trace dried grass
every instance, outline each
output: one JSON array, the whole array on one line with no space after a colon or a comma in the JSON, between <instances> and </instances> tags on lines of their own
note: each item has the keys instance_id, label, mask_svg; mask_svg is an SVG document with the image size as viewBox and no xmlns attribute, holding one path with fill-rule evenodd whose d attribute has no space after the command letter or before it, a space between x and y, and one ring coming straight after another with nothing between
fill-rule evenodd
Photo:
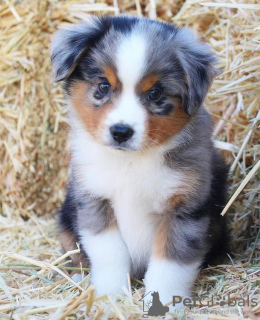
<instances>
[{"instance_id":1,"label":"dried grass","mask_svg":"<svg viewBox=\"0 0 260 320\"><path fill-rule=\"evenodd\" d=\"M232 297L254 297L259 300L256 307L221 307L216 305L209 308L198 307L181 315L168 315L167 320L174 316L183 319L240 319L247 318L256 319L260 316L259 216L259 157L260 153L259 110L260 41L259 12L260 7L255 0L220 2L154 0L116 1L109 0L105 2L30 0L26 1L4 0L0 6L0 147L0 173L1 189L0 226L0 319L73 319L142 318L141 297L143 289L140 281L132 281L132 290L125 288L126 296L116 301L109 297L95 297L93 287L89 285L88 269L80 270L85 276L81 283L75 284L68 274L66 255L62 255L57 237L54 214L64 195L69 157L66 141L67 126L65 117L64 98L61 90L51 82L51 71L49 55L50 37L60 25L86 19L91 12L118 14L124 12L148 16L196 29L205 41L211 44L218 56L223 73L216 79L205 104L216 121L214 136L217 148L221 149L231 167L230 202L223 213L228 209L235 254L229 264L206 269L201 272L195 287L195 293L206 301L209 296L226 295L230 293Z\"/></svg>"}]
</instances>

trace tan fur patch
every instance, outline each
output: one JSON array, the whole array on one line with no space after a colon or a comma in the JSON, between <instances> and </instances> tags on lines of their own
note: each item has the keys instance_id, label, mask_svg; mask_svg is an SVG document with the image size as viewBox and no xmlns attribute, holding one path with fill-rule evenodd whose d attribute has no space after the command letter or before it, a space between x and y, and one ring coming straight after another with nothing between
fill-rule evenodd
<instances>
[{"instance_id":1,"label":"tan fur patch","mask_svg":"<svg viewBox=\"0 0 260 320\"><path fill-rule=\"evenodd\" d=\"M145 92L152 88L154 85L159 79L157 75L151 75L149 76L143 80L140 84L140 88L141 92Z\"/></svg>"},{"instance_id":2,"label":"tan fur patch","mask_svg":"<svg viewBox=\"0 0 260 320\"><path fill-rule=\"evenodd\" d=\"M180 132L185 125L191 121L190 117L183 111L180 99L176 98L172 100L174 107L172 111L169 115L164 116L160 115L149 114L148 118L147 129L147 146L155 146L164 143L172 137Z\"/></svg>"},{"instance_id":3,"label":"tan fur patch","mask_svg":"<svg viewBox=\"0 0 260 320\"><path fill-rule=\"evenodd\" d=\"M88 84L82 81L78 81L78 82L74 84L71 90L71 94L70 99L71 103L77 112L80 118L85 125L88 131L94 137L98 140L100 140L101 132L103 128L104 119L109 111L114 107L111 103L106 103L99 107L95 108L91 102L88 96Z\"/></svg>"},{"instance_id":4,"label":"tan fur patch","mask_svg":"<svg viewBox=\"0 0 260 320\"><path fill-rule=\"evenodd\" d=\"M160 259L167 257L167 240L169 229L169 225L170 225L168 221L169 218L167 214L166 216L163 217L161 222L155 234L153 252L153 256L154 256Z\"/></svg>"},{"instance_id":5,"label":"tan fur patch","mask_svg":"<svg viewBox=\"0 0 260 320\"><path fill-rule=\"evenodd\" d=\"M112 87L116 88L118 85L118 80L117 76L115 72L111 67L108 67L103 70L105 76Z\"/></svg>"},{"instance_id":6,"label":"tan fur patch","mask_svg":"<svg viewBox=\"0 0 260 320\"><path fill-rule=\"evenodd\" d=\"M178 194L174 194L168 201L168 209L167 211L173 212L176 208L183 204L188 203L193 195L197 193L198 188L200 184L199 178L199 174L190 170L186 170L181 172L185 175L187 181L181 185L178 189Z\"/></svg>"},{"instance_id":7,"label":"tan fur patch","mask_svg":"<svg viewBox=\"0 0 260 320\"><path fill-rule=\"evenodd\" d=\"M187 194L181 194L172 196L169 201L169 205L171 208L175 208L180 205L180 204L185 202L188 199L189 195L189 191L187 187Z\"/></svg>"},{"instance_id":8,"label":"tan fur patch","mask_svg":"<svg viewBox=\"0 0 260 320\"><path fill-rule=\"evenodd\" d=\"M179 189L179 193L172 196L168 201L168 207L165 212L162 216L162 219L157 230L155 234L155 238L154 242L153 253L156 257L161 258L166 258L169 251L170 250L168 242L168 232L174 232L174 230L169 230L170 224L168 219L174 219L175 210L179 207L177 206L187 203L190 199L192 194L196 193L199 185L199 178L198 174L194 172L189 171L185 173L187 174L187 180L189 180L189 184L181 186Z\"/></svg>"},{"instance_id":9,"label":"tan fur patch","mask_svg":"<svg viewBox=\"0 0 260 320\"><path fill-rule=\"evenodd\" d=\"M65 252L71 251L77 249L76 240L75 236L70 232L68 231L64 231L59 234L59 238L63 248ZM74 267L80 267L87 268L88 266L88 262L85 256L80 253L75 253L77 254L72 254L70 257L72 261Z\"/></svg>"}]
</instances>

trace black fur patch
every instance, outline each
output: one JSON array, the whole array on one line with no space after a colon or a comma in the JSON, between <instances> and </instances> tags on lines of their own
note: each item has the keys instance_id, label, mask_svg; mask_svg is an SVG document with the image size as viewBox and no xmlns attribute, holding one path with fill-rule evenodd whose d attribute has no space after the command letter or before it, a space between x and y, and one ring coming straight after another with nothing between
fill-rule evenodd
<instances>
[{"instance_id":1,"label":"black fur patch","mask_svg":"<svg viewBox=\"0 0 260 320\"><path fill-rule=\"evenodd\" d=\"M70 186L69 186L67 190L67 192L65 200L60 211L59 218L59 227L62 232L64 231L68 231L72 232L76 235L77 235L76 228L75 228L77 220L77 209L76 205L75 200L72 194L72 190Z\"/></svg>"},{"instance_id":2,"label":"black fur patch","mask_svg":"<svg viewBox=\"0 0 260 320\"><path fill-rule=\"evenodd\" d=\"M180 59L183 68L186 74L187 81L185 85L187 90L187 94L185 93L183 97L184 104L183 105L184 111L189 115L195 114L204 101L206 95L208 91L213 79L217 73L214 67L216 60L215 56L210 52L201 52L200 50L196 50L196 47L192 52L192 48L188 48L184 43L180 50L181 50L184 59Z\"/></svg>"},{"instance_id":3,"label":"black fur patch","mask_svg":"<svg viewBox=\"0 0 260 320\"><path fill-rule=\"evenodd\" d=\"M64 29L58 35L60 38L56 45L55 41L54 44L51 58L54 70L55 76L55 81L60 81L66 79L71 73L80 59L83 54L91 47L101 39L107 31L108 26L100 20L97 20L95 26L88 26L87 24L79 26L74 30L73 28L68 30Z\"/></svg>"},{"instance_id":4,"label":"black fur patch","mask_svg":"<svg viewBox=\"0 0 260 320\"><path fill-rule=\"evenodd\" d=\"M159 115L163 115L165 116L170 114L174 107L174 105L169 103L168 103L161 105L160 108L155 108L157 109L153 111L154 114Z\"/></svg>"},{"instance_id":5,"label":"black fur patch","mask_svg":"<svg viewBox=\"0 0 260 320\"><path fill-rule=\"evenodd\" d=\"M205 206L205 211L210 209L211 217L211 222L209 228L209 240L211 244L211 247L205 258L203 266L207 266L210 264L220 263L226 255L228 253L230 253L230 237L227 228L226 216L222 216L220 215L226 203L227 193L227 180L228 176L229 168L225 163L222 157L214 150L212 161L212 170L213 176L211 188L211 193L207 203Z\"/></svg>"}]
</instances>

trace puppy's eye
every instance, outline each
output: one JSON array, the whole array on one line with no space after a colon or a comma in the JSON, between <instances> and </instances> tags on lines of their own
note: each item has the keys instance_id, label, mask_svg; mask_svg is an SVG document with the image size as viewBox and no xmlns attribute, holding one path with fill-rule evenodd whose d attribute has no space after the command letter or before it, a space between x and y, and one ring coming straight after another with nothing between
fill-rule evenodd
<instances>
[{"instance_id":1,"label":"puppy's eye","mask_svg":"<svg viewBox=\"0 0 260 320\"><path fill-rule=\"evenodd\" d=\"M99 84L98 87L100 93L103 94L103 95L108 93L110 88L110 84L106 82L103 82Z\"/></svg>"},{"instance_id":2,"label":"puppy's eye","mask_svg":"<svg viewBox=\"0 0 260 320\"><path fill-rule=\"evenodd\" d=\"M154 101L155 101L159 100L162 94L162 91L159 89L154 89L150 90L150 91L148 95L149 100Z\"/></svg>"}]
</instances>

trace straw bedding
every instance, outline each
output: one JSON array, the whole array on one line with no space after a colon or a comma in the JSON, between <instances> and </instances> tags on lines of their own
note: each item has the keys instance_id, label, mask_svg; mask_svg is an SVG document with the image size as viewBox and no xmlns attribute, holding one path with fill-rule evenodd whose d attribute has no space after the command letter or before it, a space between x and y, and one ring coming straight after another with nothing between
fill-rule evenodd
<instances>
[{"instance_id":1,"label":"straw bedding","mask_svg":"<svg viewBox=\"0 0 260 320\"><path fill-rule=\"evenodd\" d=\"M186 309L186 314L167 315L167 318L240 319L246 318L257 319L260 315L260 299L259 232L260 214L259 189L260 121L259 100L260 36L259 15L260 5L254 0L231 0L225 3L218 0L211 2L191 0L156 0L128 0L100 2L44 0L3 0L0 5L0 198L0 319L94 319L101 318L136 319L142 317L142 304L139 300L143 292L142 283L132 280L132 288L125 288L127 295L115 301L112 297L95 298L93 288L89 283L88 269L80 271L85 274L83 281L77 284L70 278L66 260L67 254L63 255L57 237L55 214L63 198L68 174L69 148L66 142L67 132L65 99L60 88L52 83L49 50L50 37L59 26L85 19L90 12L115 14L126 12L167 21L178 25L191 27L199 32L202 38L213 47L217 54L222 73L215 81L205 104L216 121L214 136L216 144L231 165L230 182L230 201L224 211L229 216L234 256L229 258L226 265L209 268L201 272L195 287L195 294L205 300L213 296L216 304L218 296L257 298L258 306L216 306Z\"/></svg>"}]
</instances>

